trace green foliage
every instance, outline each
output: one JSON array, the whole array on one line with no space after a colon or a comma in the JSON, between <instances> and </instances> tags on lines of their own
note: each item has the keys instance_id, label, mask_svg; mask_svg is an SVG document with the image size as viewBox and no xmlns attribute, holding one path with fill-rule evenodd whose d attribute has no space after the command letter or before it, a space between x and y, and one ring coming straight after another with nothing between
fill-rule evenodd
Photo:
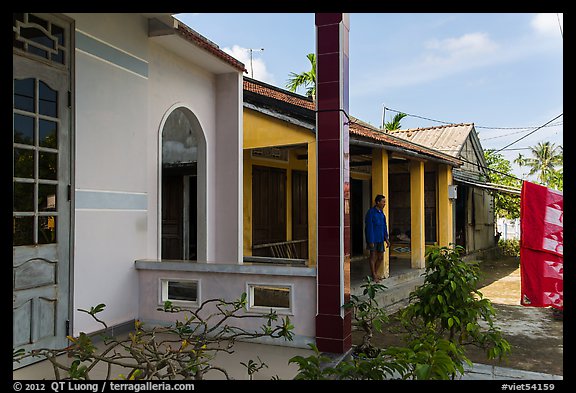
<instances>
[{"instance_id":1,"label":"green foliage","mask_svg":"<svg viewBox=\"0 0 576 393\"><path fill-rule=\"evenodd\" d=\"M351 301L343 307L354 309L354 326L365 331L363 343L353 351L352 355L334 366L328 366L330 359L320 353L316 347L310 344L315 353L309 357L296 356L289 361L299 365L299 373L295 379L317 380L325 379L362 380L404 379L421 380L446 380L464 374L464 364L473 364L466 356L465 345L474 345L484 348L488 359L502 359L510 350L510 346L493 323L494 310L490 302L476 288L481 275L477 264L464 262L461 258L462 247L431 247L426 256L425 282L410 294L410 305L401 311L399 319L406 332L405 346L393 346L386 348L375 348L370 341L372 330L383 331L383 323L389 319L378 306L375 295L385 287L366 278L362 297L351 296Z\"/></svg>"},{"instance_id":2,"label":"green foliage","mask_svg":"<svg viewBox=\"0 0 576 393\"><path fill-rule=\"evenodd\" d=\"M307 357L297 356L290 359L288 363L293 363L297 364L299 368L299 372L294 379L299 380L326 380L330 379L345 380L383 380L398 377L406 373L409 369L402 363L396 361L384 351L379 350L375 356L369 357L359 355L346 358L333 367L328 365L331 359L326 356L321 354L318 349L313 343L308 345L315 353Z\"/></svg>"},{"instance_id":3,"label":"green foliage","mask_svg":"<svg viewBox=\"0 0 576 393\"><path fill-rule=\"evenodd\" d=\"M327 380L331 374L333 369L331 368L323 368L322 364L329 362L331 360L326 356L321 354L315 344L307 344L315 352L311 356L305 357L298 355L289 359L289 364L294 363L298 365L299 369L299 373L295 376L294 380Z\"/></svg>"},{"instance_id":4,"label":"green foliage","mask_svg":"<svg viewBox=\"0 0 576 393\"><path fill-rule=\"evenodd\" d=\"M89 335L82 332L76 337L67 336L71 344L61 349L38 349L27 353L22 350L13 351L13 362L19 362L28 357L39 357L49 361L52 365L55 379L90 379L90 373L96 366L103 365L107 371L106 379L112 379L112 365L129 371L124 374L118 374L119 378L129 380L140 379L144 380L187 379L201 380L208 371L217 371L223 374L226 379L231 379L226 370L211 363L218 352L232 353L235 340L242 339L252 339L263 337L293 339L293 326L287 317L278 322L278 317L274 311L264 315L246 314L240 312L246 309L246 293L233 302L220 299L211 299L204 302L196 309L182 309L167 301L157 310L172 313L184 313L185 317L168 326L146 329L141 321L135 321L134 330L124 338ZM228 322L243 318L262 319L266 320L259 331L250 331L233 326ZM250 380L256 372L268 366L259 359L257 363L250 359L247 363L240 363L246 367ZM107 328L106 324L96 316L106 308L103 303L88 310L78 310L86 313ZM95 336L100 336L103 344L100 350L94 343ZM69 366L66 359L72 359Z\"/></svg>"},{"instance_id":5,"label":"green foliage","mask_svg":"<svg viewBox=\"0 0 576 393\"><path fill-rule=\"evenodd\" d=\"M286 88L293 92L296 92L298 88L302 86L306 88L306 95L314 100L316 95L316 60L315 53L309 53L307 57L311 65L311 69L309 71L298 74L291 72L288 80L286 84Z\"/></svg>"},{"instance_id":6,"label":"green foliage","mask_svg":"<svg viewBox=\"0 0 576 393\"><path fill-rule=\"evenodd\" d=\"M449 353L456 366L446 368L460 373L461 369L457 365L467 361L464 351L459 349L466 345L475 345L485 349L489 359L495 358L502 359L510 351L510 345L502 336L500 330L492 324L495 312L490 301L484 298L481 292L476 289L480 276L480 271L477 263L465 263L460 256L462 251L460 245L453 248L443 247L432 247L426 255L426 276L424 284L417 288L410 296L411 303L402 313L402 321L412 340L422 340L422 336L428 339L432 331L438 340L447 339L451 345L458 347Z\"/></svg>"},{"instance_id":7,"label":"green foliage","mask_svg":"<svg viewBox=\"0 0 576 393\"><path fill-rule=\"evenodd\" d=\"M353 318L352 325L360 329L364 332L362 344L356 348L356 353L363 353L369 356L375 355L375 349L372 344L371 340L375 331L382 332L383 324L388 321L388 317L383 309L379 307L376 296L379 292L383 291L386 287L373 281L371 277L367 276L364 283L360 287L364 289L362 296L351 295L349 302L343 305L343 308L347 309L351 308L353 311Z\"/></svg>"},{"instance_id":8,"label":"green foliage","mask_svg":"<svg viewBox=\"0 0 576 393\"><path fill-rule=\"evenodd\" d=\"M500 239L498 243L499 248L502 250L502 255L507 256L512 256L519 257L520 255L520 243L518 239Z\"/></svg>"},{"instance_id":9,"label":"green foliage","mask_svg":"<svg viewBox=\"0 0 576 393\"><path fill-rule=\"evenodd\" d=\"M392 347L387 349L387 353L393 356L398 363L405 365L406 370L402 375L402 379L427 380L445 380L454 375L464 373L463 363L472 364L465 356L463 348L447 339L439 337L435 331L429 326L424 326L418 331L418 335L413 335L408 341L406 347Z\"/></svg>"},{"instance_id":10,"label":"green foliage","mask_svg":"<svg viewBox=\"0 0 576 393\"><path fill-rule=\"evenodd\" d=\"M528 176L536 175L539 183L547 187L551 187L551 182L561 186L563 182L562 180L563 176L562 172L555 169L558 167L563 167L563 147L547 141L548 142L539 142L536 146L530 147L531 157L525 157L519 153L518 157L513 161L521 166L529 167Z\"/></svg>"},{"instance_id":11,"label":"green foliage","mask_svg":"<svg viewBox=\"0 0 576 393\"><path fill-rule=\"evenodd\" d=\"M488 178L491 183L499 184L505 186L520 189L522 185L522 181L512 176L512 169L509 161L505 160L502 155L491 150L484 151L486 163L489 169L488 174ZM519 196L501 192L495 192L494 197L495 215L498 217L504 217L510 219L518 218L520 215L520 200Z\"/></svg>"},{"instance_id":12,"label":"green foliage","mask_svg":"<svg viewBox=\"0 0 576 393\"><path fill-rule=\"evenodd\" d=\"M253 375L263 368L268 368L268 365L261 361L261 360L258 356L258 362L256 362L251 359L246 363L243 362L239 363L245 367L246 367L248 375L249 375L249 380L253 380Z\"/></svg>"},{"instance_id":13,"label":"green foliage","mask_svg":"<svg viewBox=\"0 0 576 393\"><path fill-rule=\"evenodd\" d=\"M401 123L400 123L403 118L407 116L407 114L399 112L394 116L392 121L390 122L386 122L385 125L385 129L388 131L392 131L401 129Z\"/></svg>"}]
</instances>

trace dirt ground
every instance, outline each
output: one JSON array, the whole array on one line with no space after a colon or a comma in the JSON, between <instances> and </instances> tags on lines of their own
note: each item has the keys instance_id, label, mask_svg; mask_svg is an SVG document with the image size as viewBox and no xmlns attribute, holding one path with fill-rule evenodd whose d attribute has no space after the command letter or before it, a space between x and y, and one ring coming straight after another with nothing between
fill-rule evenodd
<instances>
[{"instance_id":1,"label":"dirt ground","mask_svg":"<svg viewBox=\"0 0 576 393\"><path fill-rule=\"evenodd\" d=\"M511 351L506 359L501 361L487 359L485 352L469 345L466 349L468 358L475 363L485 364L558 375L563 375L563 321L554 319L551 308L524 307L520 305L520 275L519 258L504 257L497 260L485 261L481 263L482 279L479 288L484 297L491 300L496 312L495 323L501 330L504 337L511 345ZM391 345L403 345L402 334L396 331L397 324L391 316L391 321L385 328L382 334L376 333L372 342L381 349ZM362 333L354 330L352 338L354 345L361 342Z\"/></svg>"}]
</instances>

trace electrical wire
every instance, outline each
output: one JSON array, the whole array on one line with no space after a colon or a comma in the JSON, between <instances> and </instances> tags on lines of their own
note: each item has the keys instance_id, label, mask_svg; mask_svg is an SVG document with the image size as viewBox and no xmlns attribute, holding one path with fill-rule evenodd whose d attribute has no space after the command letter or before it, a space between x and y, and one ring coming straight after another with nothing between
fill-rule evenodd
<instances>
[{"instance_id":1,"label":"electrical wire","mask_svg":"<svg viewBox=\"0 0 576 393\"><path fill-rule=\"evenodd\" d=\"M544 127L548 124L560 117L563 116L563 113L561 113L551 120L547 122L543 125L535 129L526 135L514 141L500 149L495 151L496 152L502 151L503 150L510 146L527 137L540 129Z\"/></svg>"},{"instance_id":2,"label":"electrical wire","mask_svg":"<svg viewBox=\"0 0 576 393\"><path fill-rule=\"evenodd\" d=\"M408 116L422 119L439 123L448 124L458 124L454 122L449 122L438 120L417 115L409 114L403 111L399 111L391 108L386 107L383 109L389 110L393 112L406 114ZM533 126L527 127L498 127L480 126L475 124L474 127L477 128L484 129L505 130L503 129L511 130L513 129L524 130L526 131L535 128L541 128L544 126L537 127ZM550 127L563 124L563 122L546 125L546 127Z\"/></svg>"}]
</instances>

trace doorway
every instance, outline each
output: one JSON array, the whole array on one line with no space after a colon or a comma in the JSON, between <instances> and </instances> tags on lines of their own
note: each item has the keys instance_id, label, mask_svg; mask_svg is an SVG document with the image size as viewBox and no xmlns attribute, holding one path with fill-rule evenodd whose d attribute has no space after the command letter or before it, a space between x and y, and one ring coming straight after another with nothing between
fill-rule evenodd
<instances>
[{"instance_id":1,"label":"doorway","mask_svg":"<svg viewBox=\"0 0 576 393\"><path fill-rule=\"evenodd\" d=\"M70 202L71 172L71 103L69 99L71 86L70 64L71 60L70 48L71 22L50 14L13 13L13 207L13 349L29 351L40 348L64 348L68 342L66 337L69 333L71 284L70 273L71 206ZM20 363L13 363L13 368L18 368L39 360L28 358Z\"/></svg>"}]
</instances>

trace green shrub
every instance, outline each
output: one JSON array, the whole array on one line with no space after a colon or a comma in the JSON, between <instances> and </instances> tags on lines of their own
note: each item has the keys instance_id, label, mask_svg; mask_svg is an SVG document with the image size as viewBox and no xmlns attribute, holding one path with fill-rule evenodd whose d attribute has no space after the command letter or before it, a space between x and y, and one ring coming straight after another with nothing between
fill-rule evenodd
<instances>
[{"instance_id":1,"label":"green shrub","mask_svg":"<svg viewBox=\"0 0 576 393\"><path fill-rule=\"evenodd\" d=\"M499 248L502 250L502 255L505 256L519 257L520 253L520 243L518 239L505 239L507 240L500 239L498 243Z\"/></svg>"}]
</instances>

